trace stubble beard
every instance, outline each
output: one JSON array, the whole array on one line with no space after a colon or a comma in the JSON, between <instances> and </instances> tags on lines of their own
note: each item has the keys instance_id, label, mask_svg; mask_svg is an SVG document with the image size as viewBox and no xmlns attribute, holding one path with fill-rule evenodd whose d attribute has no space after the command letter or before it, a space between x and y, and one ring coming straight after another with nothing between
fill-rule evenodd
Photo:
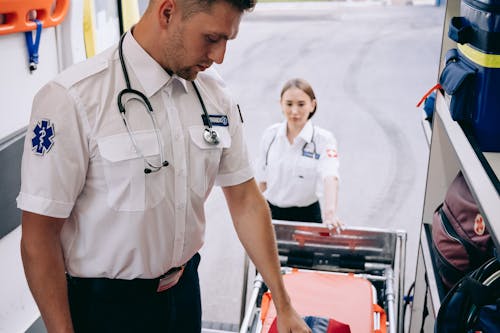
<instances>
[{"instance_id":1,"label":"stubble beard","mask_svg":"<svg viewBox=\"0 0 500 333\"><path fill-rule=\"evenodd\" d=\"M187 68L182 68L176 72L177 75L182 78L189 81L193 81L196 79L198 72L193 69L193 67L185 67Z\"/></svg>"},{"instance_id":2,"label":"stubble beard","mask_svg":"<svg viewBox=\"0 0 500 333\"><path fill-rule=\"evenodd\" d=\"M166 59L174 59L174 66L177 66L184 59L187 52L184 43L183 35L181 30L176 30L173 35L171 41L166 47L165 51L165 55ZM184 79L189 81L193 81L196 79L198 72L195 68L195 66L188 66L175 69L173 68L170 69L172 73Z\"/></svg>"}]
</instances>

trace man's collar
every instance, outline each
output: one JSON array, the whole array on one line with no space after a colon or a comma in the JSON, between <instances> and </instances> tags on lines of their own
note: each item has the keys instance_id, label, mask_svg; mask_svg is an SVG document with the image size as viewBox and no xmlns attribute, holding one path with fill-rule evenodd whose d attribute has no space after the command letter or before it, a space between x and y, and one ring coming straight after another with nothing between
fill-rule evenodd
<instances>
[{"instance_id":1,"label":"man's collar","mask_svg":"<svg viewBox=\"0 0 500 333\"><path fill-rule=\"evenodd\" d=\"M149 55L137 42L129 30L123 41L123 53L125 57L125 63L128 64L127 69L129 72L133 72L144 90L145 95L149 98L153 95L165 85L170 84L176 79L184 88L185 92L188 92L186 80L175 75L170 75L162 68L160 64Z\"/></svg>"}]
</instances>

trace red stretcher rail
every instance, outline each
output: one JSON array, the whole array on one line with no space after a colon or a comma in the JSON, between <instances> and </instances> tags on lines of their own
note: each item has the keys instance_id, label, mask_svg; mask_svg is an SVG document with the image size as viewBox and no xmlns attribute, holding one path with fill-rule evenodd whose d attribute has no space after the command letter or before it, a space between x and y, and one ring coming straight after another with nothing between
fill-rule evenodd
<instances>
[{"instance_id":1,"label":"red stretcher rail","mask_svg":"<svg viewBox=\"0 0 500 333\"><path fill-rule=\"evenodd\" d=\"M36 18L42 22L43 28L53 27L61 23L64 19L68 10L70 0L0 0L0 35L3 35L34 30L36 29L36 25L30 18L30 14L34 9L36 12Z\"/></svg>"}]
</instances>

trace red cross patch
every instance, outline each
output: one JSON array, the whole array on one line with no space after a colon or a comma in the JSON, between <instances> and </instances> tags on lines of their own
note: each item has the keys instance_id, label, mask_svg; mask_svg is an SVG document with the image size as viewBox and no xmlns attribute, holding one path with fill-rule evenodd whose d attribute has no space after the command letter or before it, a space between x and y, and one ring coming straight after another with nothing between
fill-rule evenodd
<instances>
[{"instance_id":1,"label":"red cross patch","mask_svg":"<svg viewBox=\"0 0 500 333\"><path fill-rule=\"evenodd\" d=\"M478 235L480 236L484 234L485 230L485 223L483 217L482 218L481 214L477 214L477 215L474 222L474 232Z\"/></svg>"},{"instance_id":2,"label":"red cross patch","mask_svg":"<svg viewBox=\"0 0 500 333\"><path fill-rule=\"evenodd\" d=\"M327 149L326 152L328 157L331 158L337 158L338 156L337 151L334 149Z\"/></svg>"}]
</instances>

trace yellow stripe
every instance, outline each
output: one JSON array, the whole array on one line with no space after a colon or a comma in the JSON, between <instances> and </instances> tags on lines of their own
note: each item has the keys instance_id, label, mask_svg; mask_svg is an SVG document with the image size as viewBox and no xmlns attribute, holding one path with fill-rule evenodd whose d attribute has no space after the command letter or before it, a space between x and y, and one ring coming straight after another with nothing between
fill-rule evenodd
<instances>
[{"instance_id":1,"label":"yellow stripe","mask_svg":"<svg viewBox=\"0 0 500 333\"><path fill-rule=\"evenodd\" d=\"M95 51L96 47L95 42L95 31L94 27L95 25L95 21L94 12L95 14L94 1L92 0L84 0L83 5L83 28L85 49L87 58L90 58L95 55Z\"/></svg>"},{"instance_id":2,"label":"yellow stripe","mask_svg":"<svg viewBox=\"0 0 500 333\"><path fill-rule=\"evenodd\" d=\"M136 0L122 0L122 9L123 27L123 31L128 31L130 28L132 26L139 21L140 16L139 14L139 10L138 1Z\"/></svg>"},{"instance_id":3,"label":"yellow stripe","mask_svg":"<svg viewBox=\"0 0 500 333\"><path fill-rule=\"evenodd\" d=\"M500 55L494 54L487 54L477 50L468 45L457 44L458 49L469 59L475 63L483 67L490 68L500 68Z\"/></svg>"}]
</instances>

